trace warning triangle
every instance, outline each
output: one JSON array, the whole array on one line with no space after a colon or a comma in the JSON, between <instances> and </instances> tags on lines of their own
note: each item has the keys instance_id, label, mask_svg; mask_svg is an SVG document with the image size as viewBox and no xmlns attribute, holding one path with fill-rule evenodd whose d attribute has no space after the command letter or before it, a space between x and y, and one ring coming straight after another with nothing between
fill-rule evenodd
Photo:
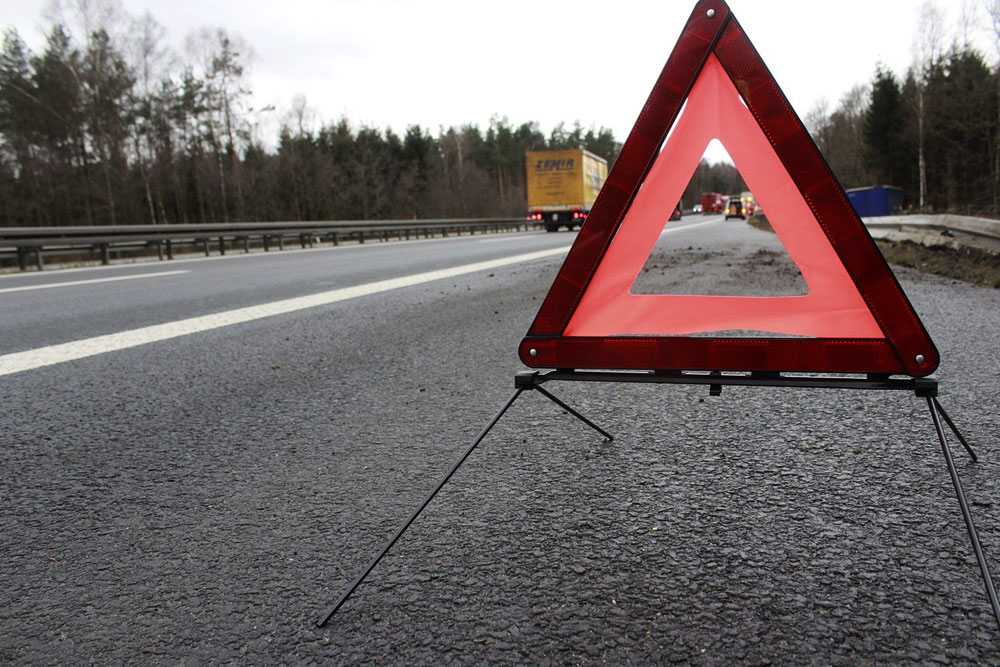
<instances>
[{"instance_id":1,"label":"warning triangle","mask_svg":"<svg viewBox=\"0 0 1000 667\"><path fill-rule=\"evenodd\" d=\"M929 374L938 366L939 353L836 179L724 1L699 1L518 352L523 362L534 367L664 370L704 370ZM711 139L722 142L803 277L809 291L801 296L766 297L636 294L630 291ZM768 337L720 337L712 333L731 330L768 331Z\"/></svg>"}]
</instances>

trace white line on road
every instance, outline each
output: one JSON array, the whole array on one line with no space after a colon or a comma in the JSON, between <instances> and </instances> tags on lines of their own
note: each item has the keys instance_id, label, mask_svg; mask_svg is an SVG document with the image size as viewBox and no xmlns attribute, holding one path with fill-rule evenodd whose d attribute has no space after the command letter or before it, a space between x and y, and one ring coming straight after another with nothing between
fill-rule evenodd
<instances>
[{"instance_id":1,"label":"white line on road","mask_svg":"<svg viewBox=\"0 0 1000 667\"><path fill-rule=\"evenodd\" d=\"M7 288L0 288L0 293L6 293L71 286L127 280L143 278L166 276L186 273L190 270L175 270L169 271L129 275L105 278L83 280L62 282Z\"/></svg>"},{"instance_id":2,"label":"white line on road","mask_svg":"<svg viewBox=\"0 0 1000 667\"><path fill-rule=\"evenodd\" d=\"M407 287L566 253L570 246L555 248L401 277L243 308L156 325L0 356L0 376L21 372L56 364L246 322Z\"/></svg>"},{"instance_id":3,"label":"white line on road","mask_svg":"<svg viewBox=\"0 0 1000 667\"><path fill-rule=\"evenodd\" d=\"M540 232L522 232L524 233L512 234L508 234L501 238L491 238L478 240L479 244L487 243L508 242L526 240L532 240L535 235L540 235Z\"/></svg>"},{"instance_id":4,"label":"white line on road","mask_svg":"<svg viewBox=\"0 0 1000 667\"><path fill-rule=\"evenodd\" d=\"M701 226L718 223L722 221L722 218L684 225L675 226L667 225L661 235L674 232L680 232L690 230Z\"/></svg>"}]
</instances>

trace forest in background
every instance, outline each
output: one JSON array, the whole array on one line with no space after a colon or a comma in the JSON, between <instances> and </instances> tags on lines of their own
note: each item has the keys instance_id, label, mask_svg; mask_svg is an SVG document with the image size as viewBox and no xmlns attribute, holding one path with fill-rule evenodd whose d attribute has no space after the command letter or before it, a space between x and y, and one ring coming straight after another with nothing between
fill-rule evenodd
<instances>
[{"instance_id":1,"label":"forest in background","mask_svg":"<svg viewBox=\"0 0 1000 667\"><path fill-rule=\"evenodd\" d=\"M485 129L472 124L430 131L414 124L401 136L388 129L353 125L347 117L315 127L304 98L296 98L280 126L276 146L264 143L249 84L249 44L222 29L202 29L189 35L182 56L164 47L163 30L149 14L137 19L119 12L82 16L81 9L113 5L65 0L81 21L53 21L45 48L34 54L14 29L5 30L0 61L0 226L26 226L519 216L525 214L524 151L582 147L613 162L622 146L609 129L562 124L545 134L534 121L516 124L496 115ZM872 82L854 87L832 111L820 104L803 119L844 188L881 184L903 187L908 209L999 217L1000 209L1000 76L983 55L958 38L946 48L933 3L926 2L913 66L901 76L878 64ZM683 198L688 207L705 191L732 193L745 189L732 164L701 162Z\"/></svg>"},{"instance_id":2,"label":"forest in background","mask_svg":"<svg viewBox=\"0 0 1000 667\"><path fill-rule=\"evenodd\" d=\"M977 30L975 4L963 3L963 20L953 37L946 34L944 17L933 1L925 0L919 11L911 66L900 75L881 64L876 64L873 79L848 91L831 112L825 103L818 104L803 120L833 171L846 189L876 184L897 186L904 190L906 212L953 213L1000 218L1000 70L970 43L970 32ZM982 5L999 54L1000 50L1000 0L983 0Z\"/></svg>"},{"instance_id":3,"label":"forest in background","mask_svg":"<svg viewBox=\"0 0 1000 667\"><path fill-rule=\"evenodd\" d=\"M524 214L524 151L583 146L602 156L615 156L619 148L610 130L557 127L546 135L532 122L513 127L506 118L494 118L484 131L472 124L440 130L436 136L416 125L402 135L370 127L354 127L346 118L311 130L304 98L294 100L292 112L283 120L275 149L267 149L257 130L247 72L249 47L222 29L197 31L188 38L183 60L162 46L162 30L148 14L112 40L110 26L93 29L80 44L65 24L52 25L44 52L32 53L14 29L5 31L0 57L0 222L6 226L195 223L207 222L509 216Z\"/></svg>"}]
</instances>

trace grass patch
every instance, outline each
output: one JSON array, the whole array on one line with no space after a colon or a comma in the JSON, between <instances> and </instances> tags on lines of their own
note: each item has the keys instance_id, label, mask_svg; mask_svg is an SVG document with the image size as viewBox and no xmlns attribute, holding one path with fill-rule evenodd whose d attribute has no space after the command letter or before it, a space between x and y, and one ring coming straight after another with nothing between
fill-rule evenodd
<instances>
[{"instance_id":1,"label":"grass patch","mask_svg":"<svg viewBox=\"0 0 1000 667\"><path fill-rule=\"evenodd\" d=\"M975 248L966 247L956 248L945 246L925 246L908 241L899 242L876 239L876 243L885 259L890 263L913 268L935 274L993 288L1000 288L1000 256ZM747 221L751 226L766 231L773 231L765 216L760 214L755 214Z\"/></svg>"},{"instance_id":2,"label":"grass patch","mask_svg":"<svg viewBox=\"0 0 1000 667\"><path fill-rule=\"evenodd\" d=\"M966 247L954 248L943 246L925 246L908 241L898 242L882 240L875 241L886 260L892 263L972 283L1000 289L1000 256L979 249Z\"/></svg>"}]
</instances>

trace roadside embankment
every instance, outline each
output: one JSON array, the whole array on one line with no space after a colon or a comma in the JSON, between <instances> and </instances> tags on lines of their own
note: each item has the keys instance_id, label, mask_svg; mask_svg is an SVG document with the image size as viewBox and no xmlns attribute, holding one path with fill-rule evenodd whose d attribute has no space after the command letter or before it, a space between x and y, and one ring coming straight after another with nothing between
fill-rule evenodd
<instances>
[{"instance_id":1,"label":"roadside embankment","mask_svg":"<svg viewBox=\"0 0 1000 667\"><path fill-rule=\"evenodd\" d=\"M1000 221L973 217L945 214L937 215L882 216L862 219L888 262L977 284L1000 288ZM748 223L760 229L773 231L764 214L755 214Z\"/></svg>"}]
</instances>

